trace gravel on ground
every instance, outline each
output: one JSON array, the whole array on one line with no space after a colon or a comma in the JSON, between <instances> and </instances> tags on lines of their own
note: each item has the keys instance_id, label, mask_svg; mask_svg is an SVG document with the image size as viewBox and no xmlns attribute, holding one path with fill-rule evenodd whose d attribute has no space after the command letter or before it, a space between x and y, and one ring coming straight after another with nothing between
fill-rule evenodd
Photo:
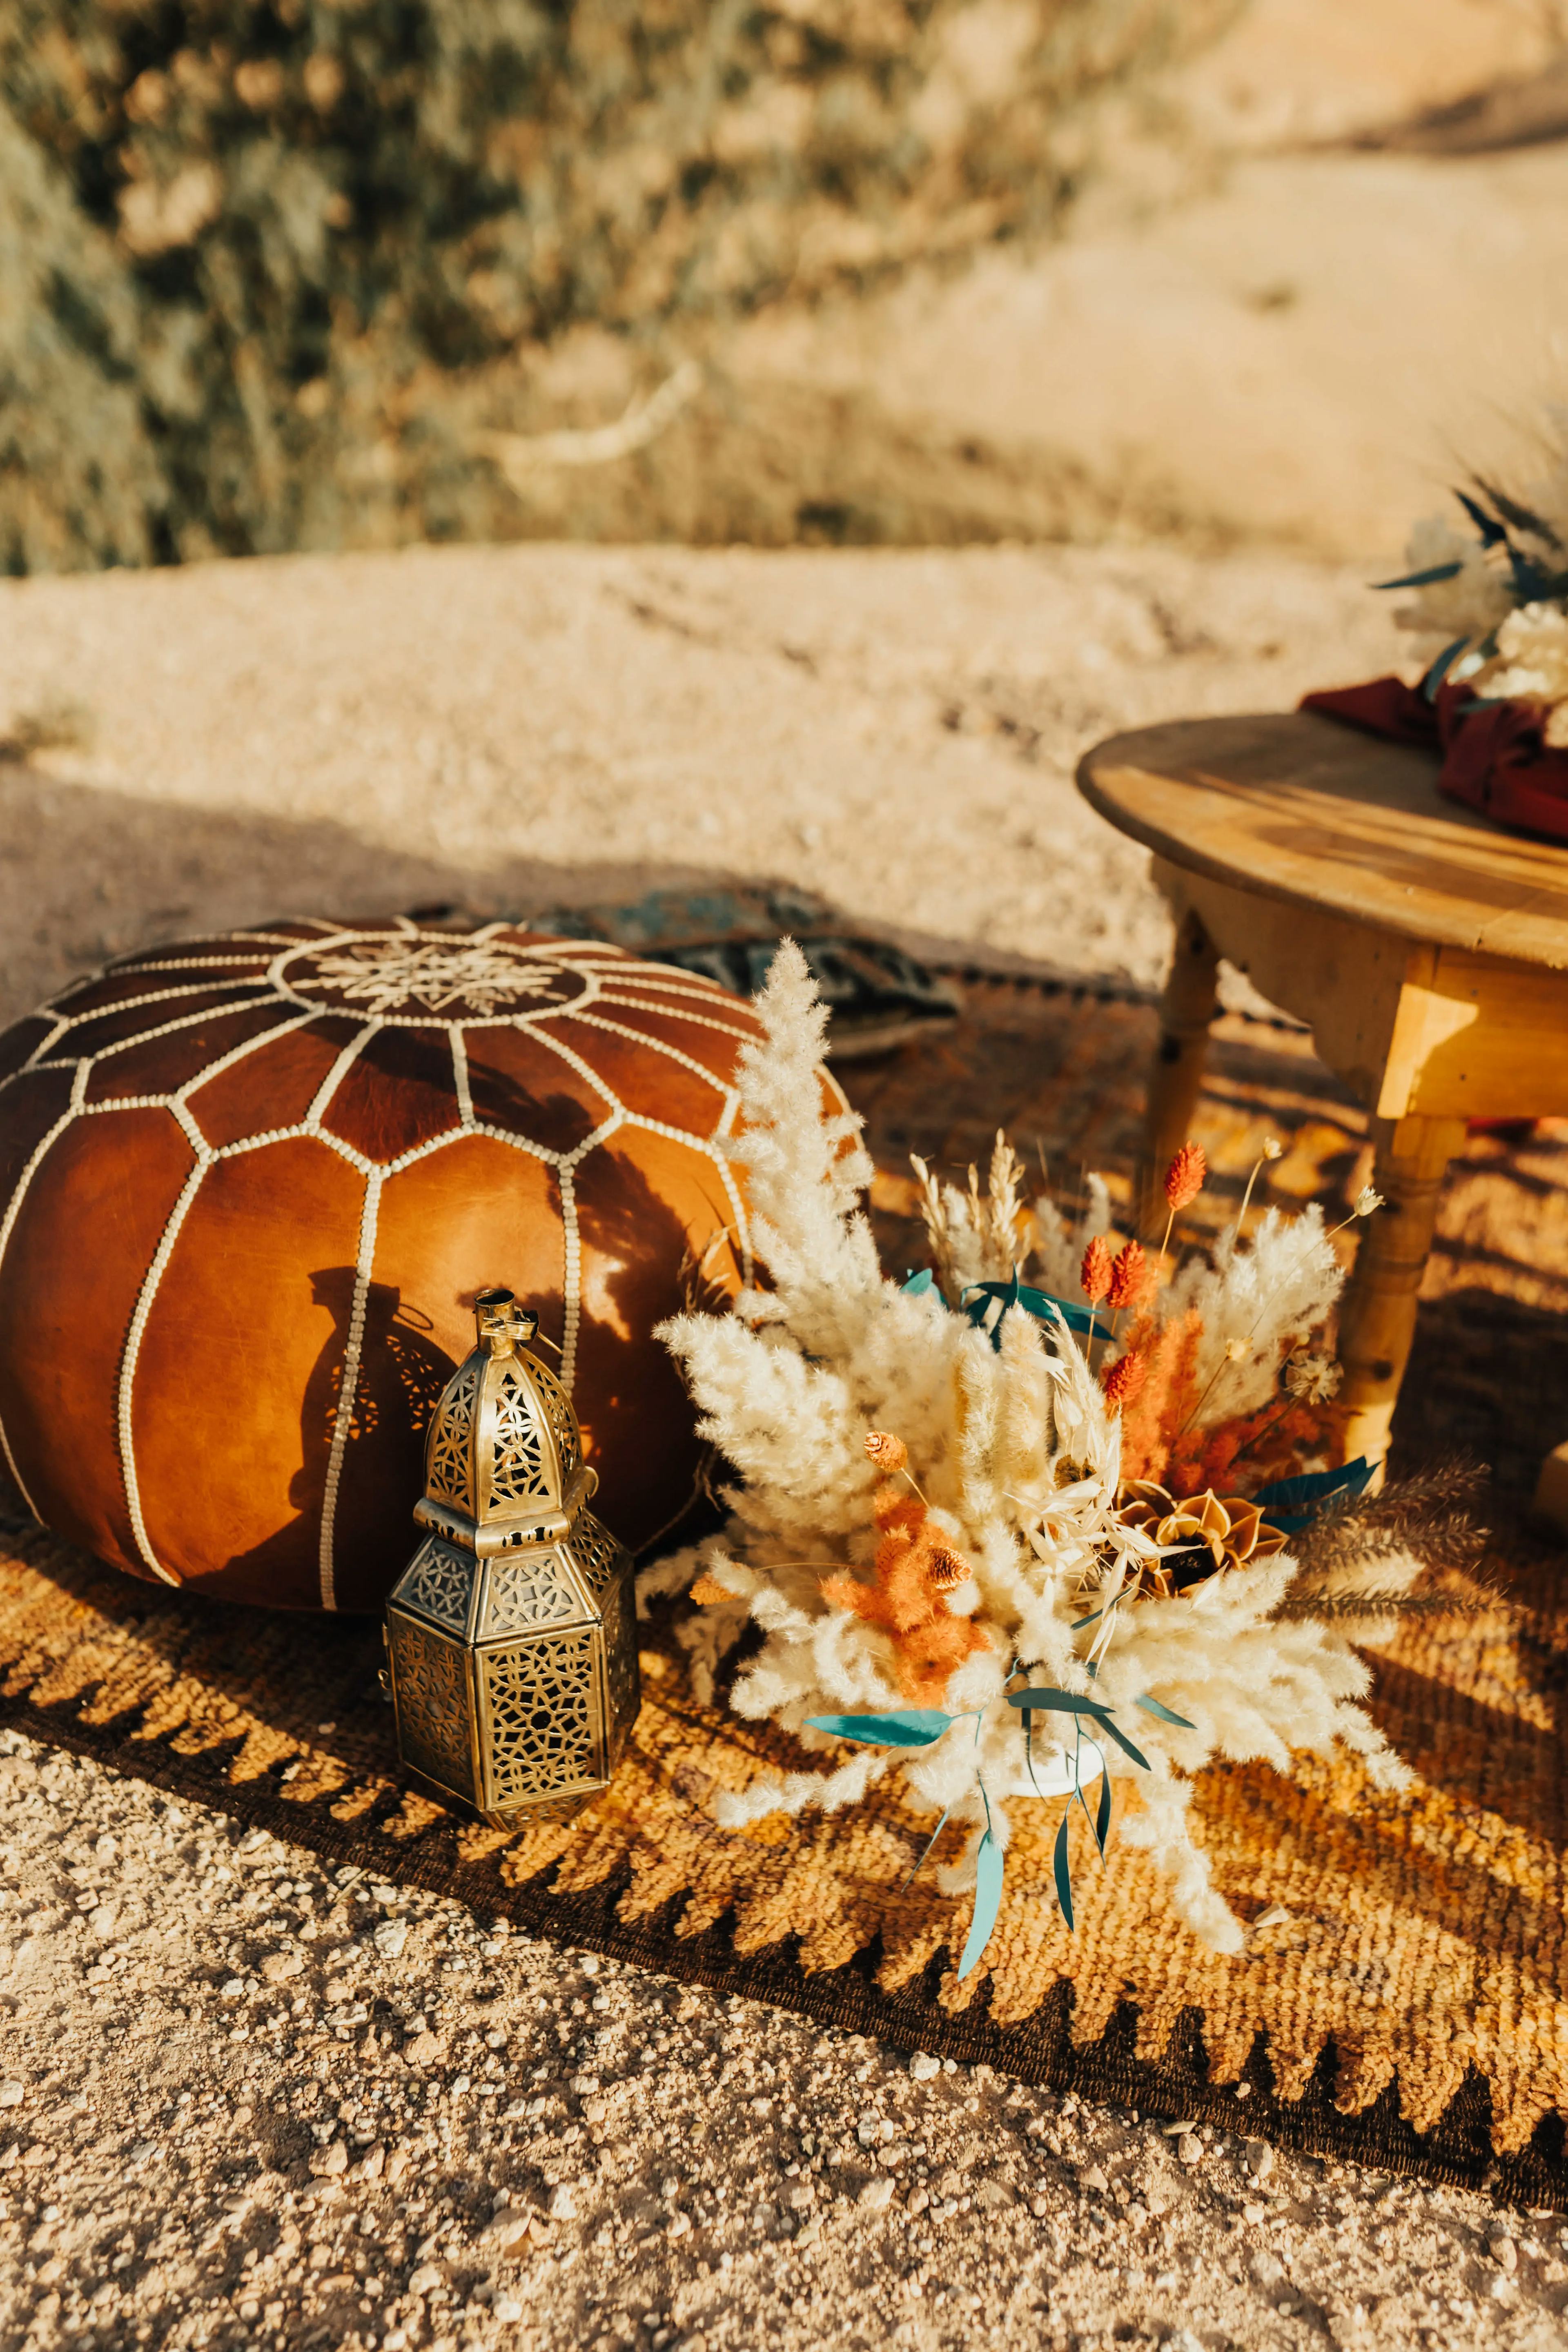
<instances>
[{"instance_id":1,"label":"gravel on ground","mask_svg":"<svg viewBox=\"0 0 1568 2352\"><path fill-rule=\"evenodd\" d=\"M892 2049L505 1930L449 1901L331 1868L273 1837L9 1732L1 1735L0 2339L6 2347L512 2347L512 2352L727 2352L727 2347L1111 2347L1495 2346L1504 2352L1561 2345L1568 2270L1563 2216L1500 2215L1485 2198L1276 2152L1249 2135L1244 2100L1228 2131L1083 2105L993 2074Z\"/></svg>"}]
</instances>

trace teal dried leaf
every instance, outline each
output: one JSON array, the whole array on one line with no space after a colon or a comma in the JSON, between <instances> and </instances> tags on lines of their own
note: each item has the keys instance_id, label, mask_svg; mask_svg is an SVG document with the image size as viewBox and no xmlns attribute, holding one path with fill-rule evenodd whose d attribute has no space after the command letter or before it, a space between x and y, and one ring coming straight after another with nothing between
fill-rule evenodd
<instances>
[{"instance_id":1,"label":"teal dried leaf","mask_svg":"<svg viewBox=\"0 0 1568 2352\"><path fill-rule=\"evenodd\" d=\"M1070 1809L1064 1813L1055 1842L1053 1863L1053 1872L1058 1904L1069 1933L1074 1927L1069 1858L1068 1830Z\"/></svg>"},{"instance_id":2,"label":"teal dried leaf","mask_svg":"<svg viewBox=\"0 0 1568 2352\"><path fill-rule=\"evenodd\" d=\"M934 1286L934 1277L932 1270L929 1267L915 1273L911 1273L901 1286L904 1296L921 1297L930 1294Z\"/></svg>"},{"instance_id":3,"label":"teal dried leaf","mask_svg":"<svg viewBox=\"0 0 1568 2352\"><path fill-rule=\"evenodd\" d=\"M1479 505L1477 500L1463 490L1457 490L1454 494L1477 530L1484 549L1505 543L1507 535L1503 527Z\"/></svg>"},{"instance_id":4,"label":"teal dried leaf","mask_svg":"<svg viewBox=\"0 0 1568 2352\"><path fill-rule=\"evenodd\" d=\"M1392 579L1371 584L1379 592L1427 585L1456 577L1463 569L1462 562L1457 560L1441 563Z\"/></svg>"},{"instance_id":5,"label":"teal dried leaf","mask_svg":"<svg viewBox=\"0 0 1568 2352\"><path fill-rule=\"evenodd\" d=\"M1546 602L1552 594L1552 576L1545 568L1510 545L1508 554L1511 587L1518 602Z\"/></svg>"},{"instance_id":6,"label":"teal dried leaf","mask_svg":"<svg viewBox=\"0 0 1568 2352\"><path fill-rule=\"evenodd\" d=\"M865 1745L920 1748L931 1744L950 1727L954 1718L938 1710L907 1709L884 1714L825 1716L807 1719L810 1727Z\"/></svg>"},{"instance_id":7,"label":"teal dried leaf","mask_svg":"<svg viewBox=\"0 0 1568 2352\"><path fill-rule=\"evenodd\" d=\"M1285 1534L1300 1534L1326 1505L1340 1498L1349 1500L1360 1495L1369 1484L1375 1467L1363 1455L1337 1469L1273 1482L1258 1489L1251 1499L1262 1509L1268 1523Z\"/></svg>"},{"instance_id":8,"label":"teal dried leaf","mask_svg":"<svg viewBox=\"0 0 1568 2352\"><path fill-rule=\"evenodd\" d=\"M1029 1779L1037 1795L1043 1796L1044 1792L1040 1790L1036 1777L1033 1756L1033 1711L1026 1711L1023 1717L1026 1748L1026 1762Z\"/></svg>"},{"instance_id":9,"label":"teal dried leaf","mask_svg":"<svg viewBox=\"0 0 1568 2352\"><path fill-rule=\"evenodd\" d=\"M1187 1728L1197 1728L1194 1725L1151 1696L1142 1695L1135 1699L1134 1704L1158 1719L1173 1726Z\"/></svg>"},{"instance_id":10,"label":"teal dried leaf","mask_svg":"<svg viewBox=\"0 0 1568 2352\"><path fill-rule=\"evenodd\" d=\"M1017 1305L1035 1318L1049 1324L1058 1313L1077 1336L1107 1339L1111 1336L1109 1325L1097 1319L1091 1310L1021 1284L1016 1275L1007 1282L994 1281L970 1286L963 1294L963 1307L973 1323L981 1324L994 1301L1000 1300L1005 1307Z\"/></svg>"},{"instance_id":11,"label":"teal dried leaf","mask_svg":"<svg viewBox=\"0 0 1568 2352\"><path fill-rule=\"evenodd\" d=\"M1441 651L1420 682L1420 692L1427 701L1433 702L1448 669L1465 648L1468 641L1465 636L1453 641Z\"/></svg>"},{"instance_id":12,"label":"teal dried leaf","mask_svg":"<svg viewBox=\"0 0 1568 2352\"><path fill-rule=\"evenodd\" d=\"M952 1807L943 1811L934 1830L926 1843L900 1891L905 1891L910 1885L930 1855L948 1822Z\"/></svg>"},{"instance_id":13,"label":"teal dried leaf","mask_svg":"<svg viewBox=\"0 0 1568 2352\"><path fill-rule=\"evenodd\" d=\"M1093 1827L1099 1852L1103 1860L1107 1836L1110 1822L1112 1804L1110 1773L1101 1770L1100 1794Z\"/></svg>"},{"instance_id":14,"label":"teal dried leaf","mask_svg":"<svg viewBox=\"0 0 1568 2352\"><path fill-rule=\"evenodd\" d=\"M958 1974L961 1982L983 1957L996 1920L1004 1881L1004 1852L994 1842L989 1828L983 1836L977 1852L975 1901L970 1927L960 1961Z\"/></svg>"},{"instance_id":15,"label":"teal dried leaf","mask_svg":"<svg viewBox=\"0 0 1568 2352\"><path fill-rule=\"evenodd\" d=\"M1152 1769L1147 1759L1135 1745L1116 1726L1106 1709L1098 1719L1098 1727L1121 1748L1134 1763L1146 1771Z\"/></svg>"},{"instance_id":16,"label":"teal dried leaf","mask_svg":"<svg viewBox=\"0 0 1568 2352\"><path fill-rule=\"evenodd\" d=\"M1027 1710L1041 1709L1090 1717L1098 1721L1105 1718L1110 1711L1105 1703L1048 1686L1035 1686L1023 1691L1007 1694L1006 1703L1013 1707Z\"/></svg>"},{"instance_id":17,"label":"teal dried leaf","mask_svg":"<svg viewBox=\"0 0 1568 2352\"><path fill-rule=\"evenodd\" d=\"M1489 501L1503 523L1533 535L1550 545L1561 547L1564 544L1556 531L1542 515L1512 498L1491 482L1477 475L1474 479L1478 490Z\"/></svg>"}]
</instances>

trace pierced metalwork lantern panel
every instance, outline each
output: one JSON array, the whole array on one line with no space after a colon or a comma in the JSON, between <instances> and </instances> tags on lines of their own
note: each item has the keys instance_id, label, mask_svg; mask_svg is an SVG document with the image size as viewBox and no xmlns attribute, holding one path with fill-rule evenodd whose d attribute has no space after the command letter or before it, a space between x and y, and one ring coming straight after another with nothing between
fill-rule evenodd
<instances>
[{"instance_id":1,"label":"pierced metalwork lantern panel","mask_svg":"<svg viewBox=\"0 0 1568 2352\"><path fill-rule=\"evenodd\" d=\"M537 1325L507 1291L484 1292L476 1303L479 1344L442 1392L427 1437L426 1493L414 1516L427 1532L386 1604L388 1677L404 1767L436 1794L503 1827L529 1819L569 1819L604 1790L616 1767L641 1704L630 1555L587 1509L597 1478L583 1463L580 1433L567 1395L553 1373L525 1348Z\"/></svg>"}]
</instances>

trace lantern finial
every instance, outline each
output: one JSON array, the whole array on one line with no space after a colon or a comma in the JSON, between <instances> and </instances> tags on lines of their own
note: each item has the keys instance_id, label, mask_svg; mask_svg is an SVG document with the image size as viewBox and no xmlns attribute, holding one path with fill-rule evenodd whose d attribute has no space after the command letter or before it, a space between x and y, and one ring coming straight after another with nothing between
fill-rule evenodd
<instances>
[{"instance_id":1,"label":"lantern finial","mask_svg":"<svg viewBox=\"0 0 1568 2352\"><path fill-rule=\"evenodd\" d=\"M479 1292L474 1301L478 1341L488 1344L492 1356L510 1354L520 1346L528 1346L537 1335L538 1318L529 1310L517 1307L514 1294L502 1286Z\"/></svg>"}]
</instances>

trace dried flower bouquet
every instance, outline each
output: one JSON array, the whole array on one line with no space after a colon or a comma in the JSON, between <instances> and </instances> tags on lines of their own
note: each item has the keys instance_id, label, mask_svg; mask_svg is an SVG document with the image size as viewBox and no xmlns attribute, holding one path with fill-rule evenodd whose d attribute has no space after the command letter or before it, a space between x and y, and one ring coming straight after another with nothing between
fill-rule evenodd
<instances>
[{"instance_id":1,"label":"dried flower bouquet","mask_svg":"<svg viewBox=\"0 0 1568 2352\"><path fill-rule=\"evenodd\" d=\"M1440 683L1467 683L1477 702L1517 700L1538 712L1546 746L1568 750L1568 409L1549 411L1545 472L1526 497L1479 478L1457 496L1468 527L1461 530L1446 516L1426 517L1414 529L1406 547L1407 572L1380 586L1415 591L1413 601L1395 614L1398 622L1436 648L1424 684L1430 696Z\"/></svg>"},{"instance_id":2,"label":"dried flower bouquet","mask_svg":"<svg viewBox=\"0 0 1568 2352\"><path fill-rule=\"evenodd\" d=\"M1412 1501L1360 1497L1367 1469L1322 1469L1336 1370L1319 1344L1342 1276L1321 1213L1268 1213L1244 1242L1239 1220L1212 1251L1177 1265L1113 1234L1107 1188L1095 1179L1076 1224L1046 1202L1024 1203L1016 1159L1000 1138L986 1188L941 1186L921 1169L933 1267L902 1285L883 1276L860 1199L871 1172L853 1116L824 1119L817 1074L826 1020L802 955L785 941L757 1003L767 1037L742 1058L743 1164L769 1286L748 1289L730 1315L691 1312L663 1327L715 1444L735 1474L724 1532L646 1572L642 1598L689 1589L700 1607L679 1626L703 1696L750 1618L763 1640L733 1681L734 1709L788 1729L829 1768L768 1777L716 1802L721 1822L853 1803L893 1769L937 1835L949 1822L969 1832L940 1885L975 1895L961 1975L979 1959L997 1909L1012 1805L1044 1801L1058 1812L1056 1892L1070 1926L1068 1817L1080 1806L1103 1855L1115 1780L1137 1784L1119 1831L1168 1870L1178 1912L1212 1946L1238 1950L1243 1934L1187 1830L1192 1775L1211 1760L1263 1758L1288 1774L1294 1752L1352 1748L1382 1786L1399 1786L1405 1770L1359 1703L1370 1676L1356 1650L1408 1602L1434 1528L1445 1560L1469 1556L1463 1481L1437 1479ZM1173 1217L1205 1181L1201 1154L1190 1146L1167 1180Z\"/></svg>"}]
</instances>

